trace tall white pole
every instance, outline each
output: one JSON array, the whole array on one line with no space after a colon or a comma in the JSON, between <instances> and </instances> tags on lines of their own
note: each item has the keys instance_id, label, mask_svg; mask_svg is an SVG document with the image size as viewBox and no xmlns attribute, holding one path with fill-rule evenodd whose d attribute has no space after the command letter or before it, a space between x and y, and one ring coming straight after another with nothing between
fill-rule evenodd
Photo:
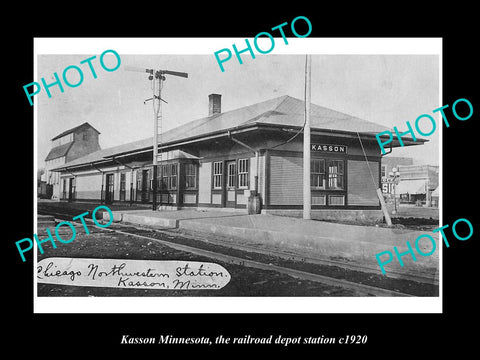
<instances>
[{"instance_id":1,"label":"tall white pole","mask_svg":"<svg viewBox=\"0 0 480 360\"><path fill-rule=\"evenodd\" d=\"M153 83L153 96L152 98L154 118L153 127L154 125L153 142L153 159L152 190L153 194L152 199L152 210L155 211L157 210L157 186L158 168L157 164L158 150L158 116L160 109L160 93L158 100L158 106L155 105L156 99L156 78L158 74L154 74ZM159 77L159 92L161 87L161 80ZM163 76L159 74L158 75Z\"/></svg>"},{"instance_id":2,"label":"tall white pole","mask_svg":"<svg viewBox=\"0 0 480 360\"><path fill-rule=\"evenodd\" d=\"M154 127L153 132L153 166L157 166L158 145L158 108L155 104L156 100L156 80L155 78L151 81L153 81L153 95L152 99L153 107L154 111L153 112L154 119L153 126Z\"/></svg>"},{"instance_id":3,"label":"tall white pole","mask_svg":"<svg viewBox=\"0 0 480 360\"><path fill-rule=\"evenodd\" d=\"M303 219L311 220L311 192L310 169L310 153L311 149L310 128L310 114L311 92L311 56L306 54L305 75L305 124L304 131L303 164Z\"/></svg>"}]
</instances>

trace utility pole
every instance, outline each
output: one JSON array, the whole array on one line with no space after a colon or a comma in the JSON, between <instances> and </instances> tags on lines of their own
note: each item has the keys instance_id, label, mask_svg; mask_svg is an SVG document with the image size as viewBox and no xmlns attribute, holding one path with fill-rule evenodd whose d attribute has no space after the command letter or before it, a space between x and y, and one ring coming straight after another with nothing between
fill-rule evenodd
<instances>
[{"instance_id":1,"label":"utility pole","mask_svg":"<svg viewBox=\"0 0 480 360\"><path fill-rule=\"evenodd\" d=\"M157 210L157 191L158 163L158 156L159 134L161 137L162 131L162 123L161 102L167 102L161 98L161 92L163 85L163 83L166 79L164 75L170 75L188 78L188 73L165 70L159 70L139 68L130 66L125 66L125 70L143 72L149 73L149 79L152 83L152 90L153 94L151 99L144 100L144 105L147 101L152 100L154 113L153 130L153 159L152 163L153 167L152 193L153 191L152 208L153 212ZM158 81L158 96L156 89L157 83Z\"/></svg>"},{"instance_id":2,"label":"utility pole","mask_svg":"<svg viewBox=\"0 0 480 360\"><path fill-rule=\"evenodd\" d=\"M306 55L305 72L305 118L303 152L303 219L310 220L311 218L311 189L310 168L311 150L310 127L310 115L311 93L311 55Z\"/></svg>"},{"instance_id":3,"label":"utility pole","mask_svg":"<svg viewBox=\"0 0 480 360\"><path fill-rule=\"evenodd\" d=\"M426 168L427 168L426 190L426 207L430 207L431 205L431 197L429 175L429 167L427 164Z\"/></svg>"},{"instance_id":4,"label":"utility pole","mask_svg":"<svg viewBox=\"0 0 480 360\"><path fill-rule=\"evenodd\" d=\"M158 174L158 143L159 123L162 124L161 118L159 122L159 114L161 114L161 92L163 81L165 77L156 73L155 75L155 79L152 79L152 89L153 93L152 100L154 116L153 127L153 173L152 190L153 194L152 201L152 210L155 211L157 210L157 188L158 180L157 182ZM155 85L158 78L158 99L156 99ZM158 105L156 106L156 102ZM159 130L162 131L162 129Z\"/></svg>"}]
</instances>

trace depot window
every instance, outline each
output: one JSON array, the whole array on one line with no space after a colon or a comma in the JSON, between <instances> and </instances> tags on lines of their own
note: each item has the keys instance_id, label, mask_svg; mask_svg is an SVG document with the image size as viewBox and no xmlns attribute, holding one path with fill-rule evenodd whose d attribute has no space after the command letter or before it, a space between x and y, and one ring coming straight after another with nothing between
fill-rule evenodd
<instances>
[{"instance_id":1,"label":"depot window","mask_svg":"<svg viewBox=\"0 0 480 360\"><path fill-rule=\"evenodd\" d=\"M325 160L323 159L314 159L312 160L311 161L311 187L315 189L325 189Z\"/></svg>"},{"instance_id":2,"label":"depot window","mask_svg":"<svg viewBox=\"0 0 480 360\"><path fill-rule=\"evenodd\" d=\"M235 187L235 162L228 162L227 165L227 188L230 189L234 189Z\"/></svg>"},{"instance_id":3,"label":"depot window","mask_svg":"<svg viewBox=\"0 0 480 360\"><path fill-rule=\"evenodd\" d=\"M177 164L164 164L166 165L162 165L161 182L161 189L171 190L175 190L177 187Z\"/></svg>"},{"instance_id":4,"label":"depot window","mask_svg":"<svg viewBox=\"0 0 480 360\"><path fill-rule=\"evenodd\" d=\"M223 163L224 162L220 161L218 162L214 162L213 165L213 188L216 189L220 189L222 188L223 174Z\"/></svg>"},{"instance_id":5,"label":"depot window","mask_svg":"<svg viewBox=\"0 0 480 360\"><path fill-rule=\"evenodd\" d=\"M196 188L196 169L197 169L195 164L185 164L185 188L188 189L192 189Z\"/></svg>"},{"instance_id":6,"label":"depot window","mask_svg":"<svg viewBox=\"0 0 480 360\"><path fill-rule=\"evenodd\" d=\"M238 186L240 189L244 189L248 188L249 168L249 160L248 158L246 159L239 159L238 162Z\"/></svg>"},{"instance_id":7,"label":"depot window","mask_svg":"<svg viewBox=\"0 0 480 360\"><path fill-rule=\"evenodd\" d=\"M310 164L311 168L311 188L317 190L344 190L344 160L338 160L312 159Z\"/></svg>"},{"instance_id":8,"label":"depot window","mask_svg":"<svg viewBox=\"0 0 480 360\"><path fill-rule=\"evenodd\" d=\"M121 174L120 172L120 200L123 201L125 200L126 188L126 173L122 172Z\"/></svg>"},{"instance_id":9,"label":"depot window","mask_svg":"<svg viewBox=\"0 0 480 360\"><path fill-rule=\"evenodd\" d=\"M328 160L328 189L344 189L344 164L343 160Z\"/></svg>"}]
</instances>

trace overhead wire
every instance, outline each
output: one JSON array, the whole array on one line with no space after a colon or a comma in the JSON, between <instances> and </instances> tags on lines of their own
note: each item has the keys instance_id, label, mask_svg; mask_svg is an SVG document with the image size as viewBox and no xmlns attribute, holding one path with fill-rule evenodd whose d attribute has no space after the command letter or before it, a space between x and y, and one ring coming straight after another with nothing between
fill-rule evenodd
<instances>
[{"instance_id":1,"label":"overhead wire","mask_svg":"<svg viewBox=\"0 0 480 360\"><path fill-rule=\"evenodd\" d=\"M374 176L369 163L361 138L358 131L356 131L362 150L367 166L372 180L372 182L374 185L375 189L377 188L377 184L375 181Z\"/></svg>"},{"instance_id":2,"label":"overhead wire","mask_svg":"<svg viewBox=\"0 0 480 360\"><path fill-rule=\"evenodd\" d=\"M284 145L294 140L298 135L304 131L306 125L307 117L306 115L307 109L306 110L307 105L305 100L304 105L304 122L302 128L301 128L290 138L284 142L268 148L264 150L266 150L273 149L280 146ZM304 91L304 99L306 99L307 88L307 84L305 82ZM305 64L307 61L306 59Z\"/></svg>"}]
</instances>

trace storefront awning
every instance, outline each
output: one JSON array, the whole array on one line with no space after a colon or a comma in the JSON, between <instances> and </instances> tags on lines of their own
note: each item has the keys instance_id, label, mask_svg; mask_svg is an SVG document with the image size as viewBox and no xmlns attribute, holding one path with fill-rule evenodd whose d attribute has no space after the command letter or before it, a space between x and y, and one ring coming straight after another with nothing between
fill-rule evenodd
<instances>
[{"instance_id":1,"label":"storefront awning","mask_svg":"<svg viewBox=\"0 0 480 360\"><path fill-rule=\"evenodd\" d=\"M397 186L396 187L396 193L399 194L425 194L426 192L426 180L401 180Z\"/></svg>"}]
</instances>

